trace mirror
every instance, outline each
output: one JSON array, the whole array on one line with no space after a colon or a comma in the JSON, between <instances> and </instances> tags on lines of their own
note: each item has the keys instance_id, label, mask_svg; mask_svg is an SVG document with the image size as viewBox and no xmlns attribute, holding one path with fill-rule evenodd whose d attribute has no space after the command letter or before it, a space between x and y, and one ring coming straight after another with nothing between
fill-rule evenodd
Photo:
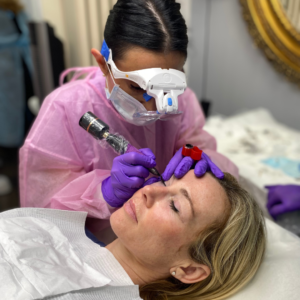
<instances>
[{"instance_id":1,"label":"mirror","mask_svg":"<svg viewBox=\"0 0 300 300\"><path fill-rule=\"evenodd\" d=\"M280 0L282 7L285 13L285 15L294 29L300 34L300 0Z\"/></svg>"},{"instance_id":2,"label":"mirror","mask_svg":"<svg viewBox=\"0 0 300 300\"><path fill-rule=\"evenodd\" d=\"M240 0L243 10L243 16L248 25L249 31L258 47L262 49L268 59L277 70L285 75L287 79L295 83L300 86L300 0Z\"/></svg>"}]
</instances>

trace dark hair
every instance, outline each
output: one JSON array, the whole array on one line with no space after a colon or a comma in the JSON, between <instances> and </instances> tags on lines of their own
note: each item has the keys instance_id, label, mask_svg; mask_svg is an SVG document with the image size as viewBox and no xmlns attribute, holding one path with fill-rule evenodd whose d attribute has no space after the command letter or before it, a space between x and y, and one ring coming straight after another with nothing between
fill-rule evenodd
<instances>
[{"instance_id":1,"label":"dark hair","mask_svg":"<svg viewBox=\"0 0 300 300\"><path fill-rule=\"evenodd\" d=\"M114 61L115 60L121 59L124 54L127 50L136 46L145 48L157 52L164 52L177 51L187 56L187 50L188 40L186 23L180 11L181 5L174 0L118 0L111 11L106 24L104 33L104 37L108 46L112 51Z\"/></svg>"}]
</instances>

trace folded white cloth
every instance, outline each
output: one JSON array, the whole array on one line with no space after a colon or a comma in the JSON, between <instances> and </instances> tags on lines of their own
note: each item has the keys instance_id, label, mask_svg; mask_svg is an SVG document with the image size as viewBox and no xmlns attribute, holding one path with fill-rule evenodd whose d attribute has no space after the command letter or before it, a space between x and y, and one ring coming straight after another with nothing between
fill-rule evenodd
<instances>
[{"instance_id":1,"label":"folded white cloth","mask_svg":"<svg viewBox=\"0 0 300 300\"><path fill-rule=\"evenodd\" d=\"M2 299L24 300L45 299L140 299L138 287L134 285L130 278L114 256L105 248L99 246L86 237L84 228L87 212L75 212L33 208L23 208L0 213L0 292Z\"/></svg>"}]
</instances>

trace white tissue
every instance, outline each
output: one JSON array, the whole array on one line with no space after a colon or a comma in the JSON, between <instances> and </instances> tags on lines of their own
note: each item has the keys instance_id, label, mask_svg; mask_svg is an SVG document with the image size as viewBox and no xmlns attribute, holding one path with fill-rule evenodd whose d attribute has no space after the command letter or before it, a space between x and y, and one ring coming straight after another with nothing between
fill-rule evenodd
<instances>
[{"instance_id":1,"label":"white tissue","mask_svg":"<svg viewBox=\"0 0 300 300\"><path fill-rule=\"evenodd\" d=\"M110 283L111 280L107 278L81 260L67 239L62 233L57 226L45 219L39 219L28 217L20 217L11 219L0 219L0 299L29 300L38 299L50 296L66 293L72 291L94 287L100 287Z\"/></svg>"}]
</instances>

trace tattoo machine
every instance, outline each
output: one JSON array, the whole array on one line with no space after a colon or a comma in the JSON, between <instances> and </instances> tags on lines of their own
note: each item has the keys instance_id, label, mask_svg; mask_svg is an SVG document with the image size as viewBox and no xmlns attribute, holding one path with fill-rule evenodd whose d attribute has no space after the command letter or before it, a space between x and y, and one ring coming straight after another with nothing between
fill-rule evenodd
<instances>
[{"instance_id":1,"label":"tattoo machine","mask_svg":"<svg viewBox=\"0 0 300 300\"><path fill-rule=\"evenodd\" d=\"M87 111L80 119L79 124L82 128L92 135L95 139L100 140L105 140L107 144L108 144L114 149L117 154L123 154L131 152L136 152L145 155L129 143L126 139L121 136L117 134L113 134L109 133L109 126L92 113ZM165 185L165 183L162 177L156 168L147 168L149 172L156 176L160 177L162 183Z\"/></svg>"}]
</instances>

